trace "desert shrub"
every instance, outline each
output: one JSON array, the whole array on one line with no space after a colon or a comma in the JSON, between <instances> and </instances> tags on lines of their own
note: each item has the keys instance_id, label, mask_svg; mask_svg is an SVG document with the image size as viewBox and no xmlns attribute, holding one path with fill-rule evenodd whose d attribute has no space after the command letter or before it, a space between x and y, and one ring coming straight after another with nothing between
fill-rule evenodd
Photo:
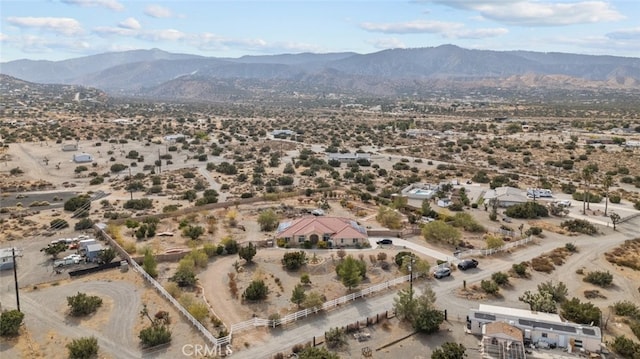
<instances>
[{"instance_id":1,"label":"desert shrub","mask_svg":"<svg viewBox=\"0 0 640 359\"><path fill-rule=\"evenodd\" d=\"M531 260L531 266L533 270L541 272L549 273L553 271L555 267L551 261L548 258L544 257L536 257Z\"/></svg>"},{"instance_id":2,"label":"desert shrub","mask_svg":"<svg viewBox=\"0 0 640 359\"><path fill-rule=\"evenodd\" d=\"M637 304L630 301L618 301L613 304L614 313L617 315L640 319L640 308Z\"/></svg>"},{"instance_id":3,"label":"desert shrub","mask_svg":"<svg viewBox=\"0 0 640 359\"><path fill-rule=\"evenodd\" d=\"M530 236L534 235L535 236L539 236L541 235L543 231L542 228L535 226L533 226L531 227L525 231L525 235Z\"/></svg>"},{"instance_id":4,"label":"desert shrub","mask_svg":"<svg viewBox=\"0 0 640 359\"><path fill-rule=\"evenodd\" d=\"M613 276L610 272L606 271L607 272L601 271L594 271L588 273L582 280L601 287L606 287L611 285L613 280Z\"/></svg>"},{"instance_id":5,"label":"desert shrub","mask_svg":"<svg viewBox=\"0 0 640 359\"><path fill-rule=\"evenodd\" d=\"M569 321L581 324L592 324L597 326L600 324L601 310L590 302L582 303L579 299L574 297L570 300L563 302L561 306L562 316Z\"/></svg>"},{"instance_id":6,"label":"desert shrub","mask_svg":"<svg viewBox=\"0 0 640 359\"><path fill-rule=\"evenodd\" d=\"M72 340L71 342L66 345L69 352L69 359L87 359L92 358L97 356L99 348L98 342L96 338L92 336L93 337L84 337Z\"/></svg>"},{"instance_id":7,"label":"desert shrub","mask_svg":"<svg viewBox=\"0 0 640 359\"><path fill-rule=\"evenodd\" d=\"M242 296L246 300L254 301L261 300L265 299L268 294L268 288L266 284L265 284L263 280L253 280L245 290Z\"/></svg>"},{"instance_id":8,"label":"desert shrub","mask_svg":"<svg viewBox=\"0 0 640 359\"><path fill-rule=\"evenodd\" d=\"M518 204L510 207L506 209L505 214L510 217L514 218L529 219L543 217L548 217L549 213L547 208L543 205L537 202L525 202L527 203Z\"/></svg>"},{"instance_id":9,"label":"desert shrub","mask_svg":"<svg viewBox=\"0 0 640 359\"><path fill-rule=\"evenodd\" d=\"M89 229L93 227L93 222L92 220L88 218L84 218L79 221L74 225L74 229L77 231L82 230Z\"/></svg>"},{"instance_id":10,"label":"desert shrub","mask_svg":"<svg viewBox=\"0 0 640 359\"><path fill-rule=\"evenodd\" d=\"M104 177L100 176L98 176L93 178L92 178L89 183L91 185L98 185L103 183L104 181Z\"/></svg>"},{"instance_id":11,"label":"desert shrub","mask_svg":"<svg viewBox=\"0 0 640 359\"><path fill-rule=\"evenodd\" d=\"M302 250L297 252L289 252L284 254L281 261L287 270L296 270L303 266L307 261L306 254Z\"/></svg>"},{"instance_id":12,"label":"desert shrub","mask_svg":"<svg viewBox=\"0 0 640 359\"><path fill-rule=\"evenodd\" d=\"M149 209L153 207L153 201L150 199L146 198L142 198L140 199L134 199L126 201L123 206L126 209L140 210Z\"/></svg>"},{"instance_id":13,"label":"desert shrub","mask_svg":"<svg viewBox=\"0 0 640 359\"><path fill-rule=\"evenodd\" d=\"M578 219L572 219L574 220L569 220L561 222L561 227L567 229L568 231L592 235L597 233L597 228L592 224L586 220Z\"/></svg>"},{"instance_id":14,"label":"desert shrub","mask_svg":"<svg viewBox=\"0 0 640 359\"><path fill-rule=\"evenodd\" d=\"M67 297L67 300L71 316L82 316L90 314L96 311L102 304L102 299L97 296L88 296L84 293L79 292L74 296Z\"/></svg>"},{"instance_id":15,"label":"desert shrub","mask_svg":"<svg viewBox=\"0 0 640 359\"><path fill-rule=\"evenodd\" d=\"M337 328L332 328L327 332L325 334L326 344L328 348L338 348L346 344L347 340L346 335L343 329L336 327Z\"/></svg>"},{"instance_id":16,"label":"desert shrub","mask_svg":"<svg viewBox=\"0 0 640 359\"><path fill-rule=\"evenodd\" d=\"M504 241L500 236L488 235L486 239L486 245L488 249L494 249L502 247L504 245Z\"/></svg>"},{"instance_id":17,"label":"desert shrub","mask_svg":"<svg viewBox=\"0 0 640 359\"><path fill-rule=\"evenodd\" d=\"M611 203L618 204L621 202L621 196L619 195L613 194L609 196L609 200Z\"/></svg>"},{"instance_id":18,"label":"desert shrub","mask_svg":"<svg viewBox=\"0 0 640 359\"><path fill-rule=\"evenodd\" d=\"M119 163L115 163L110 167L110 171L114 173L120 172L127 168L127 166L123 164Z\"/></svg>"},{"instance_id":19,"label":"desert shrub","mask_svg":"<svg viewBox=\"0 0 640 359\"><path fill-rule=\"evenodd\" d=\"M69 227L69 223L65 220L60 218L57 218L50 221L50 227L54 229L58 229L67 228Z\"/></svg>"},{"instance_id":20,"label":"desert shrub","mask_svg":"<svg viewBox=\"0 0 640 359\"><path fill-rule=\"evenodd\" d=\"M486 280L482 280L481 283L481 287L484 292L488 294L496 294L499 292L499 288L498 284L493 281Z\"/></svg>"},{"instance_id":21,"label":"desert shrub","mask_svg":"<svg viewBox=\"0 0 640 359\"><path fill-rule=\"evenodd\" d=\"M499 285L504 285L508 284L509 280L509 276L505 273L501 272L496 272L492 274L492 277L491 277L494 282Z\"/></svg>"},{"instance_id":22,"label":"desert shrub","mask_svg":"<svg viewBox=\"0 0 640 359\"><path fill-rule=\"evenodd\" d=\"M19 334L19 330L24 318L24 313L17 310L11 310L7 311L3 311L0 315L0 336L4 337L11 336L15 336Z\"/></svg>"},{"instance_id":23,"label":"desert shrub","mask_svg":"<svg viewBox=\"0 0 640 359\"><path fill-rule=\"evenodd\" d=\"M612 350L621 356L626 359L636 359L639 357L640 349L640 344L633 342L634 341L623 336L616 337L611 345Z\"/></svg>"},{"instance_id":24,"label":"desert shrub","mask_svg":"<svg viewBox=\"0 0 640 359\"><path fill-rule=\"evenodd\" d=\"M591 203L599 203L602 201L602 197L599 194L591 193L589 191L587 201ZM577 201L584 201L585 199L586 193L584 192L575 192L572 194L572 198Z\"/></svg>"},{"instance_id":25,"label":"desert shrub","mask_svg":"<svg viewBox=\"0 0 640 359\"><path fill-rule=\"evenodd\" d=\"M412 256L412 253L407 251L401 251L396 254L394 258L394 261L398 267L401 267L403 265L404 259L407 256Z\"/></svg>"},{"instance_id":26,"label":"desert shrub","mask_svg":"<svg viewBox=\"0 0 640 359\"><path fill-rule=\"evenodd\" d=\"M139 333L139 338L141 342L144 347L152 347L167 343L171 341L171 332L167 325L153 325L142 329Z\"/></svg>"},{"instance_id":27,"label":"desert shrub","mask_svg":"<svg viewBox=\"0 0 640 359\"><path fill-rule=\"evenodd\" d=\"M577 246L576 248L575 244L569 242L565 244L565 248L570 252L574 253L577 252Z\"/></svg>"},{"instance_id":28,"label":"desert shrub","mask_svg":"<svg viewBox=\"0 0 640 359\"><path fill-rule=\"evenodd\" d=\"M81 195L81 196L72 197L64 203L64 210L67 211L73 212L79 209L88 209L90 206L91 200L89 196L85 195Z\"/></svg>"},{"instance_id":29,"label":"desert shrub","mask_svg":"<svg viewBox=\"0 0 640 359\"><path fill-rule=\"evenodd\" d=\"M524 262L520 262L522 263L514 264L513 263L512 268L515 273L519 276L522 277L526 277L527 275L527 264Z\"/></svg>"}]
</instances>

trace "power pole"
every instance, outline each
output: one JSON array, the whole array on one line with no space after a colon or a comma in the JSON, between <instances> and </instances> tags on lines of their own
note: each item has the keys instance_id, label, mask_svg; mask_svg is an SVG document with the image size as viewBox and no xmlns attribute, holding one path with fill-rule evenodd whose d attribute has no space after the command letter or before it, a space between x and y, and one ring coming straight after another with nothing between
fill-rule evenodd
<instances>
[{"instance_id":1,"label":"power pole","mask_svg":"<svg viewBox=\"0 0 640 359\"><path fill-rule=\"evenodd\" d=\"M16 294L17 309L20 313L20 311L19 288L17 276L17 265L15 253L15 246L12 250L13 269L14 275L15 290Z\"/></svg>"},{"instance_id":2,"label":"power pole","mask_svg":"<svg viewBox=\"0 0 640 359\"><path fill-rule=\"evenodd\" d=\"M131 172L131 168L129 165L129 179L128 184L129 182L130 199L133 200L133 188L131 186L131 181L132 177Z\"/></svg>"}]
</instances>

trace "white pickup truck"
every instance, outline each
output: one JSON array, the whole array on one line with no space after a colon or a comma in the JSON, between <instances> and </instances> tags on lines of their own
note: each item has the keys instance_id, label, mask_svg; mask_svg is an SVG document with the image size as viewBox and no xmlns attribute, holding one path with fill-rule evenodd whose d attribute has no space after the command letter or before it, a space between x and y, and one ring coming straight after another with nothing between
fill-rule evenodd
<instances>
[{"instance_id":1,"label":"white pickup truck","mask_svg":"<svg viewBox=\"0 0 640 359\"><path fill-rule=\"evenodd\" d=\"M79 264L80 262L80 258L78 257L66 257L66 258L59 260L54 261L54 267L59 268L57 267L62 267L73 264Z\"/></svg>"}]
</instances>

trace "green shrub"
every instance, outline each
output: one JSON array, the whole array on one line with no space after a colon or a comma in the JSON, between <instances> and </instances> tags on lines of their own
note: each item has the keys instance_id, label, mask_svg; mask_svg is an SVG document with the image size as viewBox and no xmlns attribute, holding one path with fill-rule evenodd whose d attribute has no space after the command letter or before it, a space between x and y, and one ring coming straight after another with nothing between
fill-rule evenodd
<instances>
[{"instance_id":1,"label":"green shrub","mask_svg":"<svg viewBox=\"0 0 640 359\"><path fill-rule=\"evenodd\" d=\"M501 272L496 272L492 274L492 280L497 284L502 286L508 284L509 280L509 276L505 273Z\"/></svg>"},{"instance_id":2,"label":"green shrub","mask_svg":"<svg viewBox=\"0 0 640 359\"><path fill-rule=\"evenodd\" d=\"M481 287L484 292L488 294L496 294L499 292L499 288L498 284L493 281L486 280L482 280L481 283Z\"/></svg>"},{"instance_id":3,"label":"green shrub","mask_svg":"<svg viewBox=\"0 0 640 359\"><path fill-rule=\"evenodd\" d=\"M146 198L142 198L140 199L134 199L126 201L123 206L126 209L140 210L149 209L153 207L153 201L150 199Z\"/></svg>"},{"instance_id":4,"label":"green shrub","mask_svg":"<svg viewBox=\"0 0 640 359\"><path fill-rule=\"evenodd\" d=\"M69 359L87 359L92 358L97 356L99 348L97 338L93 337L84 337L76 339L66 345L69 352Z\"/></svg>"},{"instance_id":5,"label":"green shrub","mask_svg":"<svg viewBox=\"0 0 640 359\"><path fill-rule=\"evenodd\" d=\"M549 216L548 209L543 205L537 202L525 202L527 203L518 204L510 207L506 209L505 214L510 217L515 218L526 219L530 219Z\"/></svg>"},{"instance_id":6,"label":"green shrub","mask_svg":"<svg viewBox=\"0 0 640 359\"><path fill-rule=\"evenodd\" d=\"M627 316L627 317L640 319L640 308L637 304L630 301L618 301L613 304L614 314L621 316Z\"/></svg>"},{"instance_id":7,"label":"green shrub","mask_svg":"<svg viewBox=\"0 0 640 359\"><path fill-rule=\"evenodd\" d=\"M0 315L0 336L4 337L11 336L15 336L19 334L19 330L22 324L24 317L24 313L17 310L10 310L8 311L3 311Z\"/></svg>"},{"instance_id":8,"label":"green shrub","mask_svg":"<svg viewBox=\"0 0 640 359\"><path fill-rule=\"evenodd\" d=\"M97 296L89 296L84 293L79 292L74 296L67 297L67 300L71 316L82 316L90 314L96 311L102 304L102 299Z\"/></svg>"},{"instance_id":9,"label":"green shrub","mask_svg":"<svg viewBox=\"0 0 640 359\"><path fill-rule=\"evenodd\" d=\"M254 301L258 300L262 300L266 298L268 294L268 288L266 284L265 284L263 280L253 280L245 290L242 297L246 300Z\"/></svg>"},{"instance_id":10,"label":"green shrub","mask_svg":"<svg viewBox=\"0 0 640 359\"><path fill-rule=\"evenodd\" d=\"M296 252L289 252L284 254L281 261L287 270L296 270L305 264L307 260L305 252L301 251Z\"/></svg>"},{"instance_id":11,"label":"green shrub","mask_svg":"<svg viewBox=\"0 0 640 359\"><path fill-rule=\"evenodd\" d=\"M592 224L586 220L578 219L572 219L574 220L569 220L561 222L561 227L567 229L568 231L592 235L597 233L597 228Z\"/></svg>"},{"instance_id":12,"label":"green shrub","mask_svg":"<svg viewBox=\"0 0 640 359\"><path fill-rule=\"evenodd\" d=\"M533 226L531 227L525 231L525 235L530 236L539 236L542 234L543 230L542 228L535 226Z\"/></svg>"},{"instance_id":13,"label":"green shrub","mask_svg":"<svg viewBox=\"0 0 640 359\"><path fill-rule=\"evenodd\" d=\"M607 272L601 271L594 271L588 273L582 280L601 287L607 287L611 285L613 280L613 276L610 272L606 271Z\"/></svg>"},{"instance_id":14,"label":"green shrub","mask_svg":"<svg viewBox=\"0 0 640 359\"><path fill-rule=\"evenodd\" d=\"M602 200L602 196L598 195L599 194L591 193L589 191L587 201L590 203L600 203ZM587 194L586 192L575 192L572 194L572 198L577 201L584 201Z\"/></svg>"},{"instance_id":15,"label":"green shrub","mask_svg":"<svg viewBox=\"0 0 640 359\"><path fill-rule=\"evenodd\" d=\"M520 262L522 263L514 264L513 263L512 268L515 273L519 276L522 277L526 277L527 275L527 264L524 262Z\"/></svg>"},{"instance_id":16,"label":"green shrub","mask_svg":"<svg viewBox=\"0 0 640 359\"><path fill-rule=\"evenodd\" d=\"M55 218L57 219L53 219L50 223L50 227L57 229L67 228L69 227L69 223L65 220L60 218Z\"/></svg>"},{"instance_id":17,"label":"green shrub","mask_svg":"<svg viewBox=\"0 0 640 359\"><path fill-rule=\"evenodd\" d=\"M617 336L611 346L612 350L626 359L636 359L639 357L638 353L640 353L640 344L633 342L633 340L629 339L624 336Z\"/></svg>"}]
</instances>

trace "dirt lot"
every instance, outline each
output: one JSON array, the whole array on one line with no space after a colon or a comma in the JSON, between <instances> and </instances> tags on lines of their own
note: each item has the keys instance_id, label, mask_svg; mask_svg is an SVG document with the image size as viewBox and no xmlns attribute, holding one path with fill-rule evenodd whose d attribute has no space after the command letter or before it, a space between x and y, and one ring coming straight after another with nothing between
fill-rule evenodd
<instances>
[{"instance_id":1,"label":"dirt lot","mask_svg":"<svg viewBox=\"0 0 640 359\"><path fill-rule=\"evenodd\" d=\"M63 280L44 285L28 287L21 290L21 309L26 313L25 324L22 335L16 339L4 340L0 343L1 351L10 357L19 358L67 358L65 344L78 337L93 335L97 338L101 349L100 358L119 358L162 357L180 357L183 344L203 343L203 339L175 310L150 287L144 283L140 275L132 271L123 273L116 269L103 272L71 280ZM141 350L137 337L140 330L148 324L147 320L139 315L143 303L148 305L149 312L154 313L160 310L169 311L171 319L172 345L156 353L146 353ZM81 292L102 297L103 305L96 313L87 318L77 319L68 317L67 312L66 296ZM10 301L15 294L5 292L3 285L2 302Z\"/></svg>"}]
</instances>

